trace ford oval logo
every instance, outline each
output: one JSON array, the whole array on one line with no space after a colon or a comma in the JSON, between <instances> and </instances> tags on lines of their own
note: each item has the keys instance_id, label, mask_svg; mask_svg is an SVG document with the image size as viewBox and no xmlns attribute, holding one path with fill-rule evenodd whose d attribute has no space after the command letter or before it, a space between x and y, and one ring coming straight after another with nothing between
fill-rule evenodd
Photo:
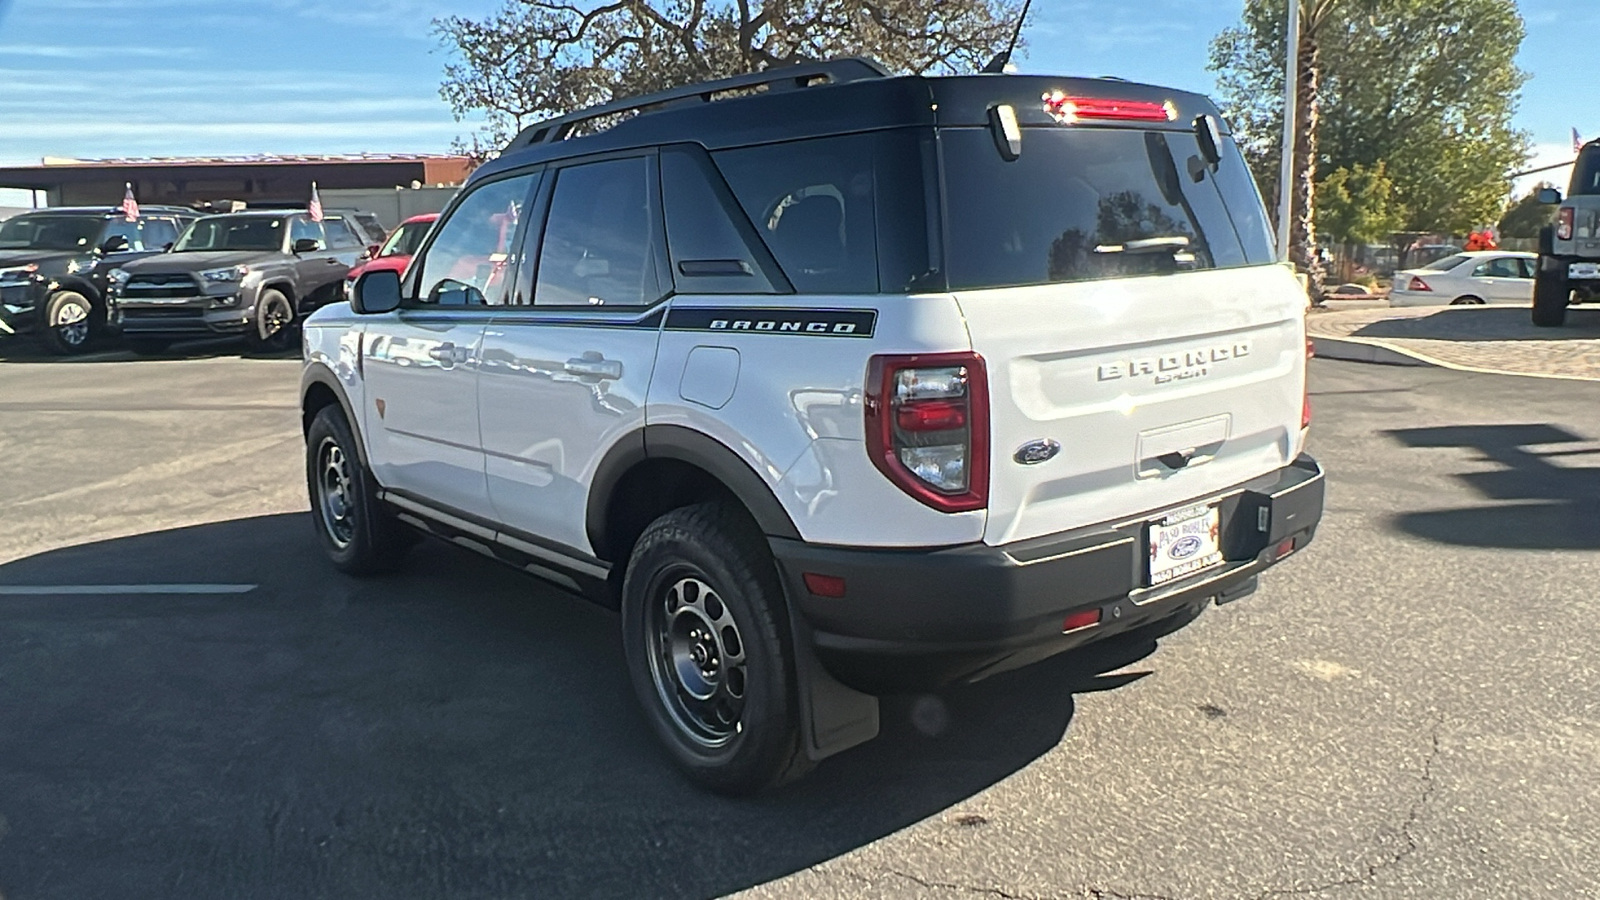
<instances>
[{"instance_id":1,"label":"ford oval logo","mask_svg":"<svg viewBox=\"0 0 1600 900\"><path fill-rule=\"evenodd\" d=\"M1167 552L1171 558L1180 560L1192 556L1201 549L1202 542L1199 536L1191 535L1178 540Z\"/></svg>"},{"instance_id":2,"label":"ford oval logo","mask_svg":"<svg viewBox=\"0 0 1600 900\"><path fill-rule=\"evenodd\" d=\"M1035 465L1049 460L1059 453L1061 446L1057 441L1046 439L1040 439L1023 444L1014 454L1014 460L1018 463L1024 465Z\"/></svg>"}]
</instances>

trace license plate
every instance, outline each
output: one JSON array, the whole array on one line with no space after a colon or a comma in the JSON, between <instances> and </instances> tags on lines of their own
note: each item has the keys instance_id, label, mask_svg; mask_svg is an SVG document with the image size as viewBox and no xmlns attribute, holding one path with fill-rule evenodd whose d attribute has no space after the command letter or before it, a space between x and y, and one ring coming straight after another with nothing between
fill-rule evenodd
<instances>
[{"instance_id":1,"label":"license plate","mask_svg":"<svg viewBox=\"0 0 1600 900\"><path fill-rule=\"evenodd\" d=\"M1591 263L1581 262L1571 264L1569 268L1569 277L1576 279L1600 279L1600 263Z\"/></svg>"},{"instance_id":2,"label":"license plate","mask_svg":"<svg viewBox=\"0 0 1600 900\"><path fill-rule=\"evenodd\" d=\"M1199 506L1173 512L1158 520L1152 521L1148 527L1149 567L1149 585L1154 587L1206 569L1224 561L1220 549L1220 513L1216 506Z\"/></svg>"}]
</instances>

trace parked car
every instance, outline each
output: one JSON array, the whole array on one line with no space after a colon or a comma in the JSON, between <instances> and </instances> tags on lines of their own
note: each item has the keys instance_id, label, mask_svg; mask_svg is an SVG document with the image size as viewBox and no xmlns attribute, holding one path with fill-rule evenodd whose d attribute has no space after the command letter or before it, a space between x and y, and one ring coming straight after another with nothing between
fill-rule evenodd
<instances>
[{"instance_id":1,"label":"parked car","mask_svg":"<svg viewBox=\"0 0 1600 900\"><path fill-rule=\"evenodd\" d=\"M36 334L50 351L62 355L80 353L91 347L91 339L105 330L107 323L106 289L108 273L116 267L167 249L198 214L179 207L145 206L131 222L120 207L56 208L25 213L0 222L0 335Z\"/></svg>"},{"instance_id":2,"label":"parked car","mask_svg":"<svg viewBox=\"0 0 1600 900\"><path fill-rule=\"evenodd\" d=\"M258 351L277 351L292 347L300 320L320 306L340 299L344 275L367 251L361 235L341 214L328 213L320 223L305 213L255 211L205 217L194 222L167 254L132 262L112 272L112 323L136 353L161 353L175 340L212 335L238 335Z\"/></svg>"},{"instance_id":3,"label":"parked car","mask_svg":"<svg viewBox=\"0 0 1600 900\"><path fill-rule=\"evenodd\" d=\"M1259 574L1310 543L1322 512L1323 472L1304 449L1307 434L1305 292L1277 258L1255 182L1214 104L1200 95L1124 81L1017 75L894 76L862 59L792 66L609 104L531 126L469 179L403 274L369 270L355 284L351 304L326 307L306 320L302 393L308 487L321 544L337 568L360 575L395 567L419 528L620 608L622 651L646 718L667 752L694 782L731 794L771 787L878 733L877 692L969 682L1136 628L1159 635L1255 590Z\"/></svg>"},{"instance_id":4,"label":"parked car","mask_svg":"<svg viewBox=\"0 0 1600 900\"><path fill-rule=\"evenodd\" d=\"M1474 251L1449 256L1422 267L1395 273L1388 302L1394 307L1441 305L1482 305L1488 303L1528 306L1532 301L1537 254L1511 251Z\"/></svg>"},{"instance_id":5,"label":"parked car","mask_svg":"<svg viewBox=\"0 0 1600 900\"><path fill-rule=\"evenodd\" d=\"M1574 167L1567 197L1552 188L1540 190L1540 203L1559 204L1555 223L1541 229L1539 240L1539 261L1532 315L1534 324L1543 328L1564 324L1567 308L1570 304L1600 299L1600 139L1582 147Z\"/></svg>"},{"instance_id":6,"label":"parked car","mask_svg":"<svg viewBox=\"0 0 1600 900\"><path fill-rule=\"evenodd\" d=\"M366 261L360 262L347 273L345 283L347 297L348 289L363 272L387 270L403 273L431 226L440 217L436 212L412 217L404 221L387 239L376 253Z\"/></svg>"}]
</instances>

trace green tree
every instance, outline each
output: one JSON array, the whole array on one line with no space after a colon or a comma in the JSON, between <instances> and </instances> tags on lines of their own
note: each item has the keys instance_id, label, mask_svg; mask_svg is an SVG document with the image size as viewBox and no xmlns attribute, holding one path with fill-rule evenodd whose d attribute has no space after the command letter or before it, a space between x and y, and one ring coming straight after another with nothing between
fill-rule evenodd
<instances>
[{"instance_id":1,"label":"green tree","mask_svg":"<svg viewBox=\"0 0 1600 900\"><path fill-rule=\"evenodd\" d=\"M1314 134L1309 154L1317 181L1338 169L1383 164L1393 185L1393 202L1404 229L1427 232L1459 233L1497 219L1509 190L1509 176L1527 159L1528 137L1510 126L1526 76L1514 64L1525 31L1514 0L1332 0L1317 25L1313 59L1319 76L1308 85L1302 65L1302 97L1313 88L1318 116L1296 126L1302 138ZM1225 112L1237 130L1260 183L1275 197L1282 116L1285 0L1246 0L1241 23L1213 40L1211 58Z\"/></svg>"},{"instance_id":2,"label":"green tree","mask_svg":"<svg viewBox=\"0 0 1600 900\"><path fill-rule=\"evenodd\" d=\"M1341 167L1328 174L1317 187L1316 225L1318 233L1342 244L1364 244L1386 242L1403 224L1394 202L1394 186L1386 171L1386 165L1381 160L1371 169L1358 163L1349 168Z\"/></svg>"},{"instance_id":3,"label":"green tree","mask_svg":"<svg viewBox=\"0 0 1600 900\"><path fill-rule=\"evenodd\" d=\"M1556 207L1538 202L1539 189L1556 187L1552 183L1542 182L1528 194L1512 202L1499 222L1499 230L1502 236L1507 238L1536 239L1541 228L1553 221Z\"/></svg>"},{"instance_id":4,"label":"green tree","mask_svg":"<svg viewBox=\"0 0 1600 900\"><path fill-rule=\"evenodd\" d=\"M644 94L702 80L750 72L806 60L856 55L871 56L892 69L914 73L976 71L1011 39L1021 0L636 0L556 2L545 0L507 0L498 11L481 20L454 16L434 20L435 32L450 56L440 93L459 120L482 114L487 126L473 140L475 147L498 147L529 122L616 98Z\"/></svg>"}]
</instances>

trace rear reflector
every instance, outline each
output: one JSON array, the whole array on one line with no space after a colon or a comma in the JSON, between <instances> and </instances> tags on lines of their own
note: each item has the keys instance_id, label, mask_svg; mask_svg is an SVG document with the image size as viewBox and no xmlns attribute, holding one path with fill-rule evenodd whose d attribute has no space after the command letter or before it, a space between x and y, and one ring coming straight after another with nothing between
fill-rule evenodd
<instances>
[{"instance_id":1,"label":"rear reflector","mask_svg":"<svg viewBox=\"0 0 1600 900\"><path fill-rule=\"evenodd\" d=\"M1096 608L1072 613L1063 620L1062 632L1070 632L1096 625L1101 621L1102 613L1100 609Z\"/></svg>"},{"instance_id":2,"label":"rear reflector","mask_svg":"<svg viewBox=\"0 0 1600 900\"><path fill-rule=\"evenodd\" d=\"M1177 119L1177 110L1170 101L1162 102L1073 97L1067 95L1060 91L1053 91L1042 96L1046 111L1061 124L1074 124L1082 120L1116 121L1169 122Z\"/></svg>"},{"instance_id":3,"label":"rear reflector","mask_svg":"<svg viewBox=\"0 0 1600 900\"><path fill-rule=\"evenodd\" d=\"M1296 548L1296 544L1295 539L1291 538L1283 541L1275 547L1275 559L1280 560L1294 552Z\"/></svg>"},{"instance_id":4,"label":"rear reflector","mask_svg":"<svg viewBox=\"0 0 1600 900\"><path fill-rule=\"evenodd\" d=\"M1302 419L1301 424L1302 429L1308 428L1312 421L1312 410L1309 398L1309 365L1308 365L1303 387ZM1308 363L1314 356L1314 341L1310 338L1306 339L1306 356Z\"/></svg>"},{"instance_id":5,"label":"rear reflector","mask_svg":"<svg viewBox=\"0 0 1600 900\"><path fill-rule=\"evenodd\" d=\"M827 598L844 598L846 591L845 578L808 572L803 574L803 580L808 591L814 595Z\"/></svg>"}]
</instances>

